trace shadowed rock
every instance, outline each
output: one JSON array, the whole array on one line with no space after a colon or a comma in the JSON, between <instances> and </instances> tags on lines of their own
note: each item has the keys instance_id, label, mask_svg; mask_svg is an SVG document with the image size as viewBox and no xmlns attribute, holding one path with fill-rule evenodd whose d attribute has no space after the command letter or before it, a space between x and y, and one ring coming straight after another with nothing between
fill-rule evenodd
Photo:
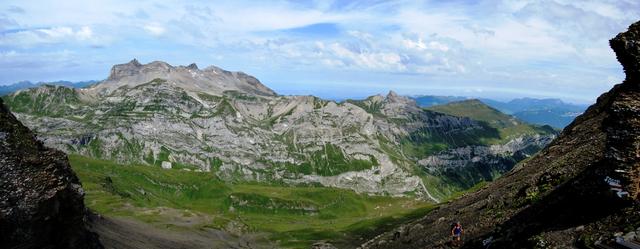
<instances>
[{"instance_id":1,"label":"shadowed rock","mask_svg":"<svg viewBox=\"0 0 640 249\"><path fill-rule=\"evenodd\" d=\"M87 231L85 226L86 210L83 201L84 192L77 177L71 169L65 154L59 151L44 147L27 128L20 123L6 108L0 98L0 244L2 248L103 248L95 234Z\"/></svg>"}]
</instances>

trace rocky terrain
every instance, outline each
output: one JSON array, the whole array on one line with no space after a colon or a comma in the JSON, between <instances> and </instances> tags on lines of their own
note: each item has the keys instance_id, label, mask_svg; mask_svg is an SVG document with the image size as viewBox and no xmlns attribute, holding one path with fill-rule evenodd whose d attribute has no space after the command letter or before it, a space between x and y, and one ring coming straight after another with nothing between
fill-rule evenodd
<instances>
[{"instance_id":1,"label":"rocky terrain","mask_svg":"<svg viewBox=\"0 0 640 249\"><path fill-rule=\"evenodd\" d=\"M271 249L277 248L276 246L253 234L236 235L221 231L212 229L197 229L183 231L178 229L162 229L155 226L131 219L119 217L94 217L92 224L94 228L93 230L100 235L100 240L104 245L106 249L175 249L240 248Z\"/></svg>"},{"instance_id":2,"label":"rocky terrain","mask_svg":"<svg viewBox=\"0 0 640 249\"><path fill-rule=\"evenodd\" d=\"M439 176L447 180L453 184L457 184L465 188L471 187L480 180L489 181L496 179L503 173L512 169L518 162L527 158L533 155L552 141L553 136L543 136L537 135L516 138L504 144L491 145L487 146L473 145L460 147L446 150L427 157L418 161L418 165L422 167L428 172Z\"/></svg>"},{"instance_id":3,"label":"rocky terrain","mask_svg":"<svg viewBox=\"0 0 640 249\"><path fill-rule=\"evenodd\" d=\"M79 181L69 165L66 155L62 152L44 147L42 143L36 140L35 136L13 116L0 99L0 244L2 248L102 248L97 235L88 231L85 225L87 214L83 201L84 193Z\"/></svg>"},{"instance_id":4,"label":"rocky terrain","mask_svg":"<svg viewBox=\"0 0 640 249\"><path fill-rule=\"evenodd\" d=\"M437 175L448 183L457 185L463 189L473 187L479 180L490 181L497 178L503 173L511 170L516 163L533 155L552 141L555 136L550 135L536 135L539 134L556 134L555 130L549 126L532 126L520 120L513 116L507 115L489 106L483 102L475 99L470 99L430 107L426 109L459 117L469 117L488 126L496 128L501 137L517 137L496 142L490 140L481 145L458 146L440 151L418 161L418 165L431 174ZM537 134L526 136L521 136L517 134Z\"/></svg>"},{"instance_id":5,"label":"rocky terrain","mask_svg":"<svg viewBox=\"0 0 640 249\"><path fill-rule=\"evenodd\" d=\"M630 25L628 31L620 34L611 40L610 44L626 74L626 80L598 98L597 103L590 107L561 133L558 138L535 156L519 164L509 173L474 193L468 194L441 206L424 217L380 235L375 239L363 244L360 248L450 248L449 237L451 222L460 221L465 229L463 248L636 248L619 246L637 239L640 228L640 61L640 22Z\"/></svg>"},{"instance_id":6,"label":"rocky terrain","mask_svg":"<svg viewBox=\"0 0 640 249\"><path fill-rule=\"evenodd\" d=\"M515 163L540 149L555 135L554 131L534 128L505 133L503 127L496 127L489 123L461 116L455 116L422 109L413 100L391 92L386 96L378 95L362 100L351 100L339 103L310 96L278 96L252 76L239 72L230 72L214 67L200 69L194 64L187 66L172 66L163 62L140 63L135 59L128 63L114 66L108 79L88 88L74 89L58 86L47 86L19 91L4 98L19 120L36 131L47 145L68 152L125 163L133 162L198 171L212 171L227 180L250 180L291 184L312 184L351 189L363 193L416 196L436 201L483 180L491 180L512 167ZM443 180L441 171L428 170L417 162L427 160L429 168L460 164L456 161L446 161L441 158L453 157L463 160L466 156L459 153L470 149L481 158L487 158L490 172L481 172L471 164L465 164L453 177ZM460 173L467 176L464 184L454 184Z\"/></svg>"}]
</instances>

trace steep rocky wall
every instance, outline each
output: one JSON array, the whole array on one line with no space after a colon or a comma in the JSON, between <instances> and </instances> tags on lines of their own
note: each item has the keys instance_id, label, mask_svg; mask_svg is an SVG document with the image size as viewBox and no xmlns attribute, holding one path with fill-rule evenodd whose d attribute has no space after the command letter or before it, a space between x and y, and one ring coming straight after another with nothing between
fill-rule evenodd
<instances>
[{"instance_id":1,"label":"steep rocky wall","mask_svg":"<svg viewBox=\"0 0 640 249\"><path fill-rule=\"evenodd\" d=\"M610 45L616 53L618 59L623 66L626 76L625 82L620 87L619 94L616 98L611 107L611 118L606 120L608 128L607 131L609 138L607 146L609 148L607 156L608 162L613 165L617 165L619 171L625 172L622 176L627 186L627 190L632 198L636 200L640 200L640 138L640 95L640 21L630 26L628 32L622 33L617 36L610 41Z\"/></svg>"},{"instance_id":2,"label":"steep rocky wall","mask_svg":"<svg viewBox=\"0 0 640 249\"><path fill-rule=\"evenodd\" d=\"M46 148L35 139L34 135L13 116L4 105L0 98L0 248L102 248L95 234L87 231L85 227L86 211L83 201L83 192L79 180L71 169L65 154L59 151Z\"/></svg>"}]
</instances>

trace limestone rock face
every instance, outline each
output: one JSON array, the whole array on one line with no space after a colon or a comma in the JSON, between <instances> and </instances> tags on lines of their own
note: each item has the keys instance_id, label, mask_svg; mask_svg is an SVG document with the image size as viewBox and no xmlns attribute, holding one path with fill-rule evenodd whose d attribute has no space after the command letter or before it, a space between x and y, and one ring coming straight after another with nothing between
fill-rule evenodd
<instances>
[{"instance_id":1,"label":"limestone rock face","mask_svg":"<svg viewBox=\"0 0 640 249\"><path fill-rule=\"evenodd\" d=\"M425 167L428 171L445 170L453 170L468 167L486 167L497 168L504 167L505 172L509 170L520 160L514 159L510 161L506 161L503 159L515 157L522 158L526 158L534 154L553 140L553 136L539 136L534 136L520 137L512 140L504 144L485 146L467 146L446 150L425 158L418 161L418 164Z\"/></svg>"},{"instance_id":2,"label":"limestone rock face","mask_svg":"<svg viewBox=\"0 0 640 249\"><path fill-rule=\"evenodd\" d=\"M164 161L161 163L161 167L164 169L171 169L172 167L172 163L170 162Z\"/></svg>"},{"instance_id":3,"label":"limestone rock face","mask_svg":"<svg viewBox=\"0 0 640 249\"><path fill-rule=\"evenodd\" d=\"M34 135L14 117L4 105L0 98L0 245L5 248L102 248L96 234L89 232L85 226L86 212L83 200L84 192L77 177L71 169L65 154L59 151L44 147L41 142L37 141Z\"/></svg>"},{"instance_id":4,"label":"limestone rock face","mask_svg":"<svg viewBox=\"0 0 640 249\"><path fill-rule=\"evenodd\" d=\"M262 84L255 78L244 73L240 72L229 72L216 67L209 67L202 70L198 69L197 65L193 63L188 66L179 66L175 67L165 62L160 61L156 61L146 64L141 64L135 59L128 63L116 65L112 67L110 75L106 81L91 88L86 91L102 95L108 94L120 87L125 86L134 87L138 85L143 84L158 78L164 79L185 89L209 93L210 94L220 94L225 91L232 90L241 91L254 94L266 96L274 96L276 93Z\"/></svg>"},{"instance_id":5,"label":"limestone rock face","mask_svg":"<svg viewBox=\"0 0 640 249\"><path fill-rule=\"evenodd\" d=\"M457 149L473 147L478 157L491 157L499 174L507 171L518 161L534 153L547 143L555 134L515 134L511 140L525 142L519 147L526 148L528 143L538 143L540 148L526 151L525 156L518 156L519 150L507 150L496 153L489 147L509 144L485 144L482 139L496 135L495 130L475 120L423 110L411 99L391 92L386 96L378 95L362 100L352 100L341 102L329 101L310 96L278 96L253 77L239 72L229 72L213 66L201 70L194 64L187 66L173 66L163 62L144 64L134 60L125 64L115 65L108 79L89 88L76 90L62 87L46 86L17 92L7 97L6 101L20 120L40 134L39 138L49 146L68 152L126 163L146 163L161 167L163 161L192 167L202 171L213 171L223 179L319 185L351 189L361 193L400 196L410 195L438 202L449 193L435 189L445 185L437 183L426 184L417 172L425 170L417 162L430 156L457 156ZM495 174L486 173L482 178L473 178L463 186L472 185L481 180L491 180ZM461 172L474 167L474 164L464 164ZM436 166L444 168L448 162L440 160L443 164ZM531 139L538 135L549 139Z\"/></svg>"}]
</instances>

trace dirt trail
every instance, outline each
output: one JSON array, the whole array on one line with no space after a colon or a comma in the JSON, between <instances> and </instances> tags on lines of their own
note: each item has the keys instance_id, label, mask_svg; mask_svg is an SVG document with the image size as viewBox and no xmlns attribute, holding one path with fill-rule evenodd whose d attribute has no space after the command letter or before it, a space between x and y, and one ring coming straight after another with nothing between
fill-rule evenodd
<instances>
[{"instance_id":1,"label":"dirt trail","mask_svg":"<svg viewBox=\"0 0 640 249\"><path fill-rule=\"evenodd\" d=\"M92 216L90 224L93 231L99 234L100 240L107 249L171 249L224 248L250 249L276 248L276 246L267 241L264 235L258 234L249 234L237 236L224 231L209 229L196 229L190 230L164 229L156 227L152 225L129 218L113 217L106 217Z\"/></svg>"}]
</instances>

